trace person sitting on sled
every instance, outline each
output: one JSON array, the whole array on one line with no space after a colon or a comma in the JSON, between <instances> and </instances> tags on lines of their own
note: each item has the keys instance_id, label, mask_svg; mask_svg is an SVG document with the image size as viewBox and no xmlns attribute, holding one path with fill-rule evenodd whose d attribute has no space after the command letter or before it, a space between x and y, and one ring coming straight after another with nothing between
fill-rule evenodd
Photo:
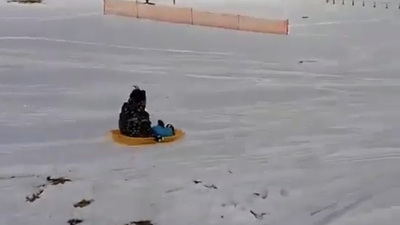
<instances>
[{"instance_id":1,"label":"person sitting on sled","mask_svg":"<svg viewBox=\"0 0 400 225\"><path fill-rule=\"evenodd\" d=\"M119 129L121 134L132 137L154 137L156 141L162 141L163 137L170 136L174 135L174 127L169 124L165 127L163 120L158 120L158 124L152 128L149 113L145 110L146 104L146 90L141 90L138 86L134 86L134 91L133 89L131 93L127 102L124 102L119 117Z\"/></svg>"}]
</instances>

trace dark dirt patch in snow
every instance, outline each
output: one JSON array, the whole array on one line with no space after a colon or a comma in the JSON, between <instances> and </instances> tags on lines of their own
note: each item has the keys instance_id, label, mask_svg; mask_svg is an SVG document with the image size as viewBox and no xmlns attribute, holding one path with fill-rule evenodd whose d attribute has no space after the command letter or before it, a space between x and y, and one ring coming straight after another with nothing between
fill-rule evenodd
<instances>
[{"instance_id":1,"label":"dark dirt patch in snow","mask_svg":"<svg viewBox=\"0 0 400 225\"><path fill-rule=\"evenodd\" d=\"M57 178L51 178L49 175L46 179L47 181L47 183L38 186L36 187L40 189L34 193L30 196L26 196L26 201L29 202L33 202L40 198L40 197L43 193L45 189L48 185L54 185L63 184L66 182L71 182L71 180L63 177ZM11 177L10 179L12 179Z\"/></svg>"},{"instance_id":2,"label":"dark dirt patch in snow","mask_svg":"<svg viewBox=\"0 0 400 225\"><path fill-rule=\"evenodd\" d=\"M51 178L50 176L45 179L47 180L49 184L54 185L63 184L67 182L73 182L70 179L62 177L56 178Z\"/></svg>"},{"instance_id":3,"label":"dark dirt patch in snow","mask_svg":"<svg viewBox=\"0 0 400 225\"><path fill-rule=\"evenodd\" d=\"M200 180L194 180L193 182L196 184L202 183L202 181Z\"/></svg>"},{"instance_id":4,"label":"dark dirt patch in snow","mask_svg":"<svg viewBox=\"0 0 400 225\"><path fill-rule=\"evenodd\" d=\"M258 196L259 196L263 199L266 199L268 196L268 189L266 189L266 190L260 193L256 192L257 193L253 193L253 195Z\"/></svg>"},{"instance_id":5,"label":"dark dirt patch in snow","mask_svg":"<svg viewBox=\"0 0 400 225\"><path fill-rule=\"evenodd\" d=\"M42 189L38 191L39 192L34 193L30 196L26 196L26 201L29 202L33 202L40 198L40 197L44 190Z\"/></svg>"},{"instance_id":6,"label":"dark dirt patch in snow","mask_svg":"<svg viewBox=\"0 0 400 225\"><path fill-rule=\"evenodd\" d=\"M250 210L250 212L255 218L259 219L263 219L266 214L267 216L267 213L257 213L252 210Z\"/></svg>"},{"instance_id":7,"label":"dark dirt patch in snow","mask_svg":"<svg viewBox=\"0 0 400 225\"><path fill-rule=\"evenodd\" d=\"M7 0L8 3L16 3L31 4L35 3L40 4L44 2L41 0Z\"/></svg>"},{"instance_id":8,"label":"dark dirt patch in snow","mask_svg":"<svg viewBox=\"0 0 400 225\"><path fill-rule=\"evenodd\" d=\"M213 184L205 184L203 186L206 188L213 189L217 189L219 188L215 185ZM204 181L200 180L196 179L198 180L194 180L193 183L198 184L204 183L202 182Z\"/></svg>"},{"instance_id":9,"label":"dark dirt patch in snow","mask_svg":"<svg viewBox=\"0 0 400 225\"><path fill-rule=\"evenodd\" d=\"M213 184L209 184L211 185L204 185L204 187L211 189L218 189L218 187Z\"/></svg>"},{"instance_id":10,"label":"dark dirt patch in snow","mask_svg":"<svg viewBox=\"0 0 400 225\"><path fill-rule=\"evenodd\" d=\"M66 222L70 225L76 225L81 223L84 221L81 219L71 219Z\"/></svg>"},{"instance_id":11,"label":"dark dirt patch in snow","mask_svg":"<svg viewBox=\"0 0 400 225\"><path fill-rule=\"evenodd\" d=\"M79 208L77 207L81 208L85 207L89 205L93 202L95 201L92 199L88 200L85 199L81 200L81 201L74 204L73 206L76 208Z\"/></svg>"},{"instance_id":12,"label":"dark dirt patch in snow","mask_svg":"<svg viewBox=\"0 0 400 225\"><path fill-rule=\"evenodd\" d=\"M154 224L149 220L144 220L142 221L136 221L125 224L123 225L156 225Z\"/></svg>"}]
</instances>

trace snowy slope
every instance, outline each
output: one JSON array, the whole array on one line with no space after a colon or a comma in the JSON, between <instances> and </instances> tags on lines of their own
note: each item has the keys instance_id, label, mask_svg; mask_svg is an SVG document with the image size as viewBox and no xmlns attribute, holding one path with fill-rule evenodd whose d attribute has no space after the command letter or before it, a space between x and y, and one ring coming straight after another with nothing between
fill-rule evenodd
<instances>
[{"instance_id":1,"label":"snowy slope","mask_svg":"<svg viewBox=\"0 0 400 225\"><path fill-rule=\"evenodd\" d=\"M26 6L0 3L0 225L42 224L47 225L67 224L68 219L84 219L82 224L121 225L140 220L150 220L160 225L172 224L177 225L243 225L262 224L285 225L394 225L399 221L399 204L400 134L398 97L400 93L398 54L399 12L395 9L330 6L314 1L297 9L288 1L274 2L274 7L283 9L293 25L289 36L268 35L168 24L101 15L101 1L71 2L49 0L46 6ZM108 130L116 127L119 108L128 94L133 83L147 90L152 120L163 119L188 132L184 139L173 144L130 148L115 145L105 136ZM45 185L47 176L68 178L72 181L57 185ZM250 13L258 14L263 3L251 0L246 9ZM73 204L83 199L95 199L92 204L84 208L74 208ZM35 202L26 202L25 198L40 190L45 190ZM226 7L226 11L236 11L241 3L237 1ZM202 3L204 8L215 9L221 6L215 3ZM187 6L200 3L186 0ZM301 15L308 15L310 19L302 19ZM194 180L203 181L195 185Z\"/></svg>"}]
</instances>

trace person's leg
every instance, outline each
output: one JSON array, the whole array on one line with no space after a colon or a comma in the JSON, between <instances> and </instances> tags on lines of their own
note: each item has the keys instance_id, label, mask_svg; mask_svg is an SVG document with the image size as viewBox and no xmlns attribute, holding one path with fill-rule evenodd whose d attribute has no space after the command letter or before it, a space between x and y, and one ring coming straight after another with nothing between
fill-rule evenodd
<instances>
[{"instance_id":1,"label":"person's leg","mask_svg":"<svg viewBox=\"0 0 400 225\"><path fill-rule=\"evenodd\" d=\"M175 135L175 129L173 125L171 124L167 124L166 128L169 128L172 133L172 135Z\"/></svg>"},{"instance_id":2,"label":"person's leg","mask_svg":"<svg viewBox=\"0 0 400 225\"><path fill-rule=\"evenodd\" d=\"M173 130L171 127L165 127L161 130L160 134L165 137L172 136L174 135Z\"/></svg>"},{"instance_id":3,"label":"person's leg","mask_svg":"<svg viewBox=\"0 0 400 225\"><path fill-rule=\"evenodd\" d=\"M159 125L155 125L157 126L153 126L152 129L154 136L160 135L161 136L165 137L172 136L174 135L173 128L169 127L163 127Z\"/></svg>"}]
</instances>

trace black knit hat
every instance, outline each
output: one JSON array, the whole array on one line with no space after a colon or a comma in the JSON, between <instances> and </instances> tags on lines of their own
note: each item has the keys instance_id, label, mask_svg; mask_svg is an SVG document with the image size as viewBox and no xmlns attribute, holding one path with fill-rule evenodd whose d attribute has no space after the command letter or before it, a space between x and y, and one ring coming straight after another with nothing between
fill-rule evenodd
<instances>
[{"instance_id":1,"label":"black knit hat","mask_svg":"<svg viewBox=\"0 0 400 225\"><path fill-rule=\"evenodd\" d=\"M130 95L130 98L136 102L146 101L146 91L144 90L139 89L136 85L134 91L133 89Z\"/></svg>"}]
</instances>

